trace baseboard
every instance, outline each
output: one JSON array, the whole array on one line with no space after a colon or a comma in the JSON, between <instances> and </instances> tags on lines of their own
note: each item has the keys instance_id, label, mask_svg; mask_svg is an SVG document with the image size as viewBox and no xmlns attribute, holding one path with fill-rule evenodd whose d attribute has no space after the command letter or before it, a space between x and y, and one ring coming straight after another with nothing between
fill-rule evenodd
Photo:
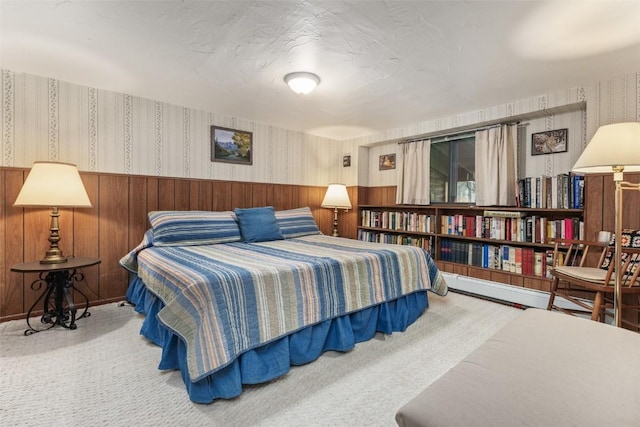
<instances>
[{"instance_id":1,"label":"baseboard","mask_svg":"<svg viewBox=\"0 0 640 427\"><path fill-rule=\"evenodd\" d=\"M466 293L522 306L546 309L549 297L549 293L547 292L529 289L470 277L452 273L442 272L447 282L449 288ZM580 307L560 298L556 298L556 304L567 309L580 309Z\"/></svg>"}]
</instances>

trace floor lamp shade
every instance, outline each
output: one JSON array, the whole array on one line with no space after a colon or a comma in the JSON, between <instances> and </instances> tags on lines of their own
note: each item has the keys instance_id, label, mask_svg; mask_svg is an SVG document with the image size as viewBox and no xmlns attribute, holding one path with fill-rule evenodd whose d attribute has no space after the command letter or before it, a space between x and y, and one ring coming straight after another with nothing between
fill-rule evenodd
<instances>
[{"instance_id":1,"label":"floor lamp shade","mask_svg":"<svg viewBox=\"0 0 640 427\"><path fill-rule=\"evenodd\" d=\"M334 209L333 236L338 237L338 221L337 217L338 209L351 209L352 206L349 197L345 184L330 184L321 205L322 207Z\"/></svg>"},{"instance_id":2,"label":"floor lamp shade","mask_svg":"<svg viewBox=\"0 0 640 427\"><path fill-rule=\"evenodd\" d=\"M625 172L635 172L640 171L640 122L628 122L601 126L596 132L593 137L572 169L574 172L589 173L611 173L614 167L623 167Z\"/></svg>"},{"instance_id":3,"label":"floor lamp shade","mask_svg":"<svg viewBox=\"0 0 640 427\"><path fill-rule=\"evenodd\" d=\"M596 132L591 140L572 169L575 172L588 174L593 173L612 173L615 186L615 261L614 320L616 326L621 327L622 290L620 280L621 258L621 250L623 190L640 190L640 184L623 182L623 172L640 172L640 122L625 122L601 126Z\"/></svg>"},{"instance_id":4,"label":"floor lamp shade","mask_svg":"<svg viewBox=\"0 0 640 427\"><path fill-rule=\"evenodd\" d=\"M76 166L72 164L55 162L35 162L24 183L14 204L17 207L48 207L52 208L50 234L49 239L50 247L45 256L40 262L49 264L65 262L67 259L59 248L58 243L60 239L58 219L58 207L88 207L92 206Z\"/></svg>"}]
</instances>

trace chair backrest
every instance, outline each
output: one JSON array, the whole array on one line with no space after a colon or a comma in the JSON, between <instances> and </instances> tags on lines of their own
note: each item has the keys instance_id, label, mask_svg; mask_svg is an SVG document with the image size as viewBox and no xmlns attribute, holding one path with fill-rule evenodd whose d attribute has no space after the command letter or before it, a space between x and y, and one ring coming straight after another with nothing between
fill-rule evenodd
<instances>
[{"instance_id":1,"label":"chair backrest","mask_svg":"<svg viewBox=\"0 0 640 427\"><path fill-rule=\"evenodd\" d=\"M553 265L585 267L595 267L608 271L603 282L613 285L615 281L615 263L614 238L609 241L591 241L564 239L556 239L555 243ZM630 237L623 234L623 244L621 256L621 274L620 278L622 286L640 286L638 279L640 272L640 247L630 247L631 241ZM636 243L640 245L640 233Z\"/></svg>"},{"instance_id":2,"label":"chair backrest","mask_svg":"<svg viewBox=\"0 0 640 427\"><path fill-rule=\"evenodd\" d=\"M591 241L567 239L556 239L555 242L553 265L588 267L597 267L602 268L607 256L609 249L608 242L598 241Z\"/></svg>"}]
</instances>

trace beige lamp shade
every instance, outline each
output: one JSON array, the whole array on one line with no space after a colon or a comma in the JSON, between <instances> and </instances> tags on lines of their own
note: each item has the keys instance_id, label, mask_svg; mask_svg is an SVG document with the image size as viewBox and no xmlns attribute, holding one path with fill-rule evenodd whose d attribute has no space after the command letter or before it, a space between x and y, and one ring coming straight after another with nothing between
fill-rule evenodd
<instances>
[{"instance_id":1,"label":"beige lamp shade","mask_svg":"<svg viewBox=\"0 0 640 427\"><path fill-rule=\"evenodd\" d=\"M614 167L622 167L624 172L635 172L640 171L640 122L624 122L601 126L596 132L593 137L572 169L575 172L588 173L612 173Z\"/></svg>"},{"instance_id":2,"label":"beige lamp shade","mask_svg":"<svg viewBox=\"0 0 640 427\"><path fill-rule=\"evenodd\" d=\"M92 206L78 171L76 165L66 163L41 161L34 163L14 204L17 207L88 207Z\"/></svg>"},{"instance_id":3,"label":"beige lamp shade","mask_svg":"<svg viewBox=\"0 0 640 427\"><path fill-rule=\"evenodd\" d=\"M350 209L352 207L345 184L330 184L323 200L321 206L327 208Z\"/></svg>"}]
</instances>

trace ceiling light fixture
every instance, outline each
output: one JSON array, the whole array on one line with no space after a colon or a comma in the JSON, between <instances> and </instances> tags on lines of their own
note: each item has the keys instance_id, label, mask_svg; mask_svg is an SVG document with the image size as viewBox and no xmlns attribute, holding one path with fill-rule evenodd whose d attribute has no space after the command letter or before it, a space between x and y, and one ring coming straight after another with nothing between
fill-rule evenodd
<instances>
[{"instance_id":1,"label":"ceiling light fixture","mask_svg":"<svg viewBox=\"0 0 640 427\"><path fill-rule=\"evenodd\" d=\"M293 91L300 94L307 94L313 91L320 82L320 78L316 75L312 73L308 72L295 72L287 74L284 78L284 80Z\"/></svg>"}]
</instances>

